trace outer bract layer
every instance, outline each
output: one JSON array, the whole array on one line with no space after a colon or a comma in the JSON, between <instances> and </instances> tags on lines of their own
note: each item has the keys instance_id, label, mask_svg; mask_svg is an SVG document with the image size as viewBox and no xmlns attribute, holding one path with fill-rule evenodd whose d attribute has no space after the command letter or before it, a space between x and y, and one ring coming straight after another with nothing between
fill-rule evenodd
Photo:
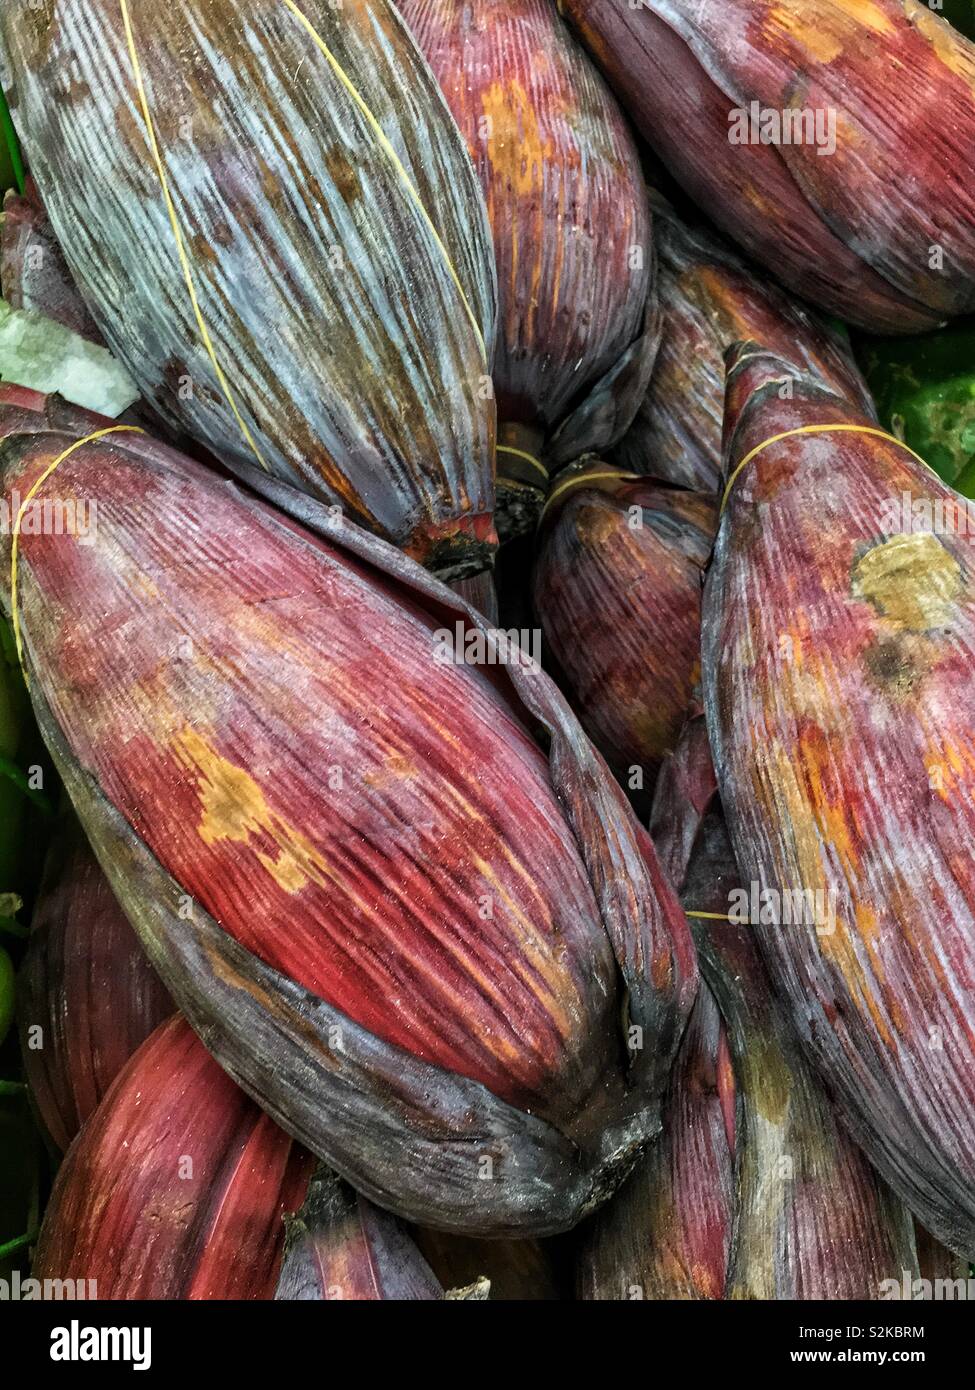
<instances>
[{"instance_id":1,"label":"outer bract layer","mask_svg":"<svg viewBox=\"0 0 975 1390\"><path fill-rule=\"evenodd\" d=\"M975 46L920 0L615 0L562 0L563 8L577 26L644 136L703 210L792 290L846 320L881 333L914 332L975 309L975 191L968 171L975 134Z\"/></svg>"},{"instance_id":2,"label":"outer bract layer","mask_svg":"<svg viewBox=\"0 0 975 1390\"><path fill-rule=\"evenodd\" d=\"M657 250L661 324L661 340L650 386L631 427L615 449L612 459L622 467L699 491L714 492L720 483L725 379L724 354L737 340L756 339L814 371L861 410L872 415L874 406L842 334L758 273L707 228L686 224L660 197L653 197L655 242Z\"/></svg>"},{"instance_id":3,"label":"outer bract layer","mask_svg":"<svg viewBox=\"0 0 975 1390\"><path fill-rule=\"evenodd\" d=\"M645 834L551 683L534 665L497 667L498 647L480 616L391 547L322 513L317 536L162 445L20 391L0 415L7 504L21 497L15 615L41 726L109 878L174 998L220 1059L279 1120L368 1195L428 1224L501 1230L569 1225L655 1129L655 1108L695 989L693 953L682 915ZM67 500L97 517L93 544L66 529L33 531L33 505ZM643 1046L626 1058L623 1012L642 1029ZM525 729L529 717L548 728L549 761ZM495 1181L478 1178L480 1158L488 1158Z\"/></svg>"},{"instance_id":4,"label":"outer bract layer","mask_svg":"<svg viewBox=\"0 0 975 1390\"><path fill-rule=\"evenodd\" d=\"M617 103L549 0L407 0L399 7L437 77L470 151L485 194L498 269L499 329L494 374L501 423L498 475L545 489L528 463L506 445L536 439L535 452L544 458L544 444L558 431L557 462L564 465L588 449L607 448L624 431L646 387L656 347L655 334L643 331L654 304L650 220L637 147Z\"/></svg>"},{"instance_id":5,"label":"outer bract layer","mask_svg":"<svg viewBox=\"0 0 975 1390\"><path fill-rule=\"evenodd\" d=\"M703 574L715 530L717 506L714 497L668 488L597 461L559 478L545 511L534 578L535 608L553 665L586 730L627 788L649 790L662 756L677 744L700 673L700 606Z\"/></svg>"},{"instance_id":6,"label":"outer bract layer","mask_svg":"<svg viewBox=\"0 0 975 1390\"><path fill-rule=\"evenodd\" d=\"M116 899L74 815L67 814L51 843L32 919L25 957L18 978L17 1002L25 1071L31 1094L52 1141L65 1150L127 1060L157 1025L172 1014L174 1006Z\"/></svg>"},{"instance_id":7,"label":"outer bract layer","mask_svg":"<svg viewBox=\"0 0 975 1390\"><path fill-rule=\"evenodd\" d=\"M284 1215L302 1204L314 1160L253 1104L214 1061L185 1021L176 1016L156 1030L122 1071L62 1163L45 1216L32 1271L37 1279L93 1280L99 1299L270 1299L274 1293L284 1245Z\"/></svg>"},{"instance_id":8,"label":"outer bract layer","mask_svg":"<svg viewBox=\"0 0 975 1390\"><path fill-rule=\"evenodd\" d=\"M901 446L815 380L753 343L736 348L729 361L725 462L732 482L705 595L703 661L708 726L722 799L743 880L782 893L810 894L829 908L829 931L807 923L755 928L774 981L833 1097L873 1162L929 1229L952 1249L975 1254L975 827L973 709L975 705L975 592L968 504ZM786 373L796 382L792 400L782 400L778 387Z\"/></svg>"},{"instance_id":9,"label":"outer bract layer","mask_svg":"<svg viewBox=\"0 0 975 1390\"><path fill-rule=\"evenodd\" d=\"M444 571L483 566L492 538L494 404L488 384L495 332L495 277L484 204L466 149L428 67L388 0L192 0L173 6L146 0L45 0L38 6L6 7L2 20L17 96L15 113L37 183L70 269L112 351L127 365L143 396L176 431L188 433L240 472L275 477L332 503Z\"/></svg>"}]
</instances>

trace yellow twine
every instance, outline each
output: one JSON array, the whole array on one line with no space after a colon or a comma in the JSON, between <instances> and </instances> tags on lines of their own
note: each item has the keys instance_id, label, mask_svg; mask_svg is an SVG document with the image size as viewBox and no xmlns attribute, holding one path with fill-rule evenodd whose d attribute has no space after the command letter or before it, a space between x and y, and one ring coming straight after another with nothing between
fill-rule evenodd
<instances>
[{"instance_id":1,"label":"yellow twine","mask_svg":"<svg viewBox=\"0 0 975 1390\"><path fill-rule=\"evenodd\" d=\"M447 250L415 186L375 115L311 22L292 0L283 0L284 4L302 25L324 56L362 113L382 148L389 158L424 220L439 249L477 337L483 362L487 364L488 356L483 334L467 298Z\"/></svg>"},{"instance_id":2,"label":"yellow twine","mask_svg":"<svg viewBox=\"0 0 975 1390\"><path fill-rule=\"evenodd\" d=\"M10 573L11 579L11 611L13 632L18 660L24 672L25 681L28 677L23 652L18 603L18 569L20 526L25 511L39 489L65 459L84 445L109 435L122 432L145 433L141 428L129 425L117 425L98 430L71 444L43 471L31 487L20 505L14 524L12 536Z\"/></svg>"},{"instance_id":3,"label":"yellow twine","mask_svg":"<svg viewBox=\"0 0 975 1390\"><path fill-rule=\"evenodd\" d=\"M730 476L723 495L720 512L723 516L732 489L740 473L753 459L771 445L791 437L821 433L836 432L849 432L875 436L896 444L910 454L917 461L930 471L934 472L930 465L901 440L890 434L879 429L851 424L822 424L795 428L771 437L751 450L736 467Z\"/></svg>"},{"instance_id":4,"label":"yellow twine","mask_svg":"<svg viewBox=\"0 0 975 1390\"><path fill-rule=\"evenodd\" d=\"M546 482L548 481L548 471L544 466L536 457L525 451L512 446L499 444L497 447L497 453L506 453L522 459L531 464L539 473Z\"/></svg>"},{"instance_id":5,"label":"yellow twine","mask_svg":"<svg viewBox=\"0 0 975 1390\"><path fill-rule=\"evenodd\" d=\"M641 474L608 472L582 473L568 479L555 488L548 498L542 510L540 520L556 500L567 491L577 487L582 487L591 482L606 480L624 481L635 480L640 480Z\"/></svg>"},{"instance_id":6,"label":"yellow twine","mask_svg":"<svg viewBox=\"0 0 975 1390\"><path fill-rule=\"evenodd\" d=\"M225 375L218 361L210 335L199 304L186 247L164 168L144 85L141 65L136 47L129 13L127 0L119 0L126 37L140 104L157 173L175 240L183 274L202 341L209 356L223 394L235 417L243 436L263 469L270 472L266 462L238 408Z\"/></svg>"}]
</instances>

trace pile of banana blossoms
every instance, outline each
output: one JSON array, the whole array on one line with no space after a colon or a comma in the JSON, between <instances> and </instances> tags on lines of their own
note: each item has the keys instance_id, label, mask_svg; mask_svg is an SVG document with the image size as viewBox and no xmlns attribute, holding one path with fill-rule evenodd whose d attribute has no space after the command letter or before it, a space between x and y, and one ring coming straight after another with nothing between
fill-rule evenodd
<instances>
[{"instance_id":1,"label":"pile of banana blossoms","mask_svg":"<svg viewBox=\"0 0 975 1390\"><path fill-rule=\"evenodd\" d=\"M664 486L596 460L573 466L556 480L541 523L533 584L535 610L546 643L547 659L593 741L629 792L649 794L662 757L677 744L700 673L700 606L703 575L717 522L716 498Z\"/></svg>"},{"instance_id":2,"label":"pile of banana blossoms","mask_svg":"<svg viewBox=\"0 0 975 1390\"><path fill-rule=\"evenodd\" d=\"M975 594L970 506L900 444L795 365L751 342L729 354L725 465L730 483L705 592L702 665L707 721L721 798L743 882L784 894L801 894L824 910L783 927L761 924L754 929L777 992L854 1138L925 1226L949 1248L971 1259L975 1246L975 880L971 848L975 824L975 666ZM794 384L788 400L779 391L786 377Z\"/></svg>"},{"instance_id":3,"label":"pile of banana blossoms","mask_svg":"<svg viewBox=\"0 0 975 1390\"><path fill-rule=\"evenodd\" d=\"M74 815L65 814L50 844L17 988L19 1024L25 1073L36 1108L53 1143L64 1151L124 1064L155 1027L173 1013L173 1005L114 896Z\"/></svg>"},{"instance_id":4,"label":"pile of banana blossoms","mask_svg":"<svg viewBox=\"0 0 975 1390\"><path fill-rule=\"evenodd\" d=\"M490 379L495 330L496 277L483 198L466 147L420 52L389 0L355 0L340 7L318 0L203 0L160 6L150 0L44 0L37 6L5 7L1 26L16 92L14 114L40 192L76 282L108 344L173 433L196 439L259 488L266 479L287 483L277 502L299 511L303 494L324 499L450 577L485 568L492 554L495 408Z\"/></svg>"},{"instance_id":5,"label":"pile of banana blossoms","mask_svg":"<svg viewBox=\"0 0 975 1390\"><path fill-rule=\"evenodd\" d=\"M699 491L716 492L721 476L726 350L738 341L755 339L795 360L818 375L862 411L873 414L872 401L843 335L756 271L706 227L684 222L661 197L652 195L662 337L650 385L631 426L611 455L620 467Z\"/></svg>"},{"instance_id":6,"label":"pile of banana blossoms","mask_svg":"<svg viewBox=\"0 0 975 1390\"><path fill-rule=\"evenodd\" d=\"M639 128L676 179L719 226L793 291L851 323L882 333L913 332L935 327L949 317L975 311L975 187L969 173L975 135L975 46L920 0L640 0L561 0L562 8L576 26Z\"/></svg>"},{"instance_id":7,"label":"pile of banana blossoms","mask_svg":"<svg viewBox=\"0 0 975 1390\"><path fill-rule=\"evenodd\" d=\"M494 239L498 278L498 338L494 374L499 416L499 527L515 531L535 519L546 490L546 475L587 452L607 449L625 431L647 386L657 344L650 219L637 147L616 101L560 17L553 0L405 0L399 7L438 79L468 147L483 188Z\"/></svg>"},{"instance_id":8,"label":"pile of banana blossoms","mask_svg":"<svg viewBox=\"0 0 975 1390\"><path fill-rule=\"evenodd\" d=\"M686 923L647 835L551 681L530 660L504 654L480 617L400 552L322 508L312 532L148 437L26 391L0 387L0 457L5 497L94 508L98 525L86 539L66 530L37 534L24 511L8 595L40 727L109 881L173 999L224 1067L279 1123L373 1201L422 1224L492 1235L552 1232L569 1227L611 1190L659 1128L659 1102L696 988L696 962ZM484 648L480 665L463 661L469 641ZM528 728L545 731L546 757Z\"/></svg>"},{"instance_id":9,"label":"pile of banana blossoms","mask_svg":"<svg viewBox=\"0 0 975 1390\"><path fill-rule=\"evenodd\" d=\"M770 982L755 944L755 926L743 920L737 893L741 885L722 816L703 718L690 721L676 753L664 763L651 820L661 856L692 916L705 981L674 1072L666 1122L667 1145L650 1155L612 1204L594 1219L579 1264L580 1293L589 1298L669 1298L882 1300L919 1278L918 1244L910 1214L877 1175L841 1125ZM720 1019L726 1020L729 1057L722 1046ZM946 1266L944 1250L930 1256Z\"/></svg>"}]
</instances>

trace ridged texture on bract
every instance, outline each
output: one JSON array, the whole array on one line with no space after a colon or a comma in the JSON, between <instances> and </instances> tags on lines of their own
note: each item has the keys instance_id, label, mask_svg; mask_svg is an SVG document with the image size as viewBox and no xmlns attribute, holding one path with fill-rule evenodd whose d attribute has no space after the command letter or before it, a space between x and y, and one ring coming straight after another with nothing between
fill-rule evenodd
<instances>
[{"instance_id":1,"label":"ridged texture on bract","mask_svg":"<svg viewBox=\"0 0 975 1390\"><path fill-rule=\"evenodd\" d=\"M925 1301L958 1296L958 1279L963 1281L964 1297L972 1286L969 1280L970 1273L968 1260L952 1253L915 1220L915 1239L918 1255L919 1278L928 1280L932 1288L922 1290ZM951 1286L951 1292L938 1292L939 1280L942 1291Z\"/></svg>"},{"instance_id":2,"label":"ridged texture on bract","mask_svg":"<svg viewBox=\"0 0 975 1390\"><path fill-rule=\"evenodd\" d=\"M74 815L66 814L49 848L18 983L17 1002L25 1072L31 1094L50 1137L59 1148L65 1150L122 1067L155 1027L174 1012L173 1004L118 903Z\"/></svg>"},{"instance_id":3,"label":"ridged texture on bract","mask_svg":"<svg viewBox=\"0 0 975 1390\"><path fill-rule=\"evenodd\" d=\"M920 0L643 0L561 0L635 121L672 173L711 217L787 286L846 320L879 332L916 332L975 309L975 187L969 173L975 135L975 47ZM732 112L750 110L754 101L759 112L817 111L835 116L835 151L828 153L829 137L790 144L731 143Z\"/></svg>"},{"instance_id":4,"label":"ridged texture on bract","mask_svg":"<svg viewBox=\"0 0 975 1390\"><path fill-rule=\"evenodd\" d=\"M174 6L134 0L45 0L38 6L5 7L2 24L16 81L16 118L42 196L72 272L110 346L169 425L196 438L244 474L269 474L335 504L437 567L481 563L492 536L494 404L487 388L494 337L494 267L483 201L466 149L428 67L388 0L189 0ZM140 101L140 75L185 257L184 267ZM203 320L224 385L202 338ZM187 267L199 309L199 320L187 285Z\"/></svg>"},{"instance_id":5,"label":"ridged texture on bract","mask_svg":"<svg viewBox=\"0 0 975 1390\"><path fill-rule=\"evenodd\" d=\"M703 666L708 725L722 799L743 879L775 890L820 893L832 906L836 929L756 927L773 980L855 1137L927 1227L953 1250L975 1254L975 866L971 850L975 821L975 586L972 573L972 524L965 503L896 441L862 432L872 424L811 377L800 376L791 401L780 398L779 383L796 366L747 343L730 355L726 434L729 471L774 435L819 425L857 426L857 430L791 435L761 450L734 482L716 545L704 606Z\"/></svg>"},{"instance_id":6,"label":"ridged texture on bract","mask_svg":"<svg viewBox=\"0 0 975 1390\"><path fill-rule=\"evenodd\" d=\"M701 588L716 521L716 499L655 484L596 461L556 481L543 521L533 583L535 609L552 663L587 732L625 785L632 789L649 788L663 754L675 746L690 707L699 672Z\"/></svg>"},{"instance_id":7,"label":"ridged texture on bract","mask_svg":"<svg viewBox=\"0 0 975 1390\"><path fill-rule=\"evenodd\" d=\"M644 330L649 293L653 308L653 259L647 203L637 148L621 111L587 56L564 25L554 0L404 0L400 9L434 70L467 143L483 186L493 233L498 272L499 330L494 374L503 445L508 425L525 425L538 432L539 448L562 426L557 452L560 463L615 442L633 416L652 367L655 338ZM503 446L498 456L498 475L539 483ZM568 416L592 394L593 400L570 420Z\"/></svg>"},{"instance_id":8,"label":"ridged texture on bract","mask_svg":"<svg viewBox=\"0 0 975 1390\"><path fill-rule=\"evenodd\" d=\"M38 719L107 874L174 998L223 1063L286 1126L370 1197L426 1223L492 1232L567 1226L654 1131L656 1107L697 981L687 927L646 835L554 687L537 667L456 664L448 656L458 626L482 644L482 663L498 656L483 619L396 550L320 509L317 536L164 446L137 434L117 433L76 448L40 488L39 497L95 506L95 542L20 528L17 611ZM6 489L23 497L64 449L104 422L51 400L44 409L24 408L23 392L0 415ZM626 1010L647 1038L627 1064L622 1025ZM548 729L548 762L525 729L529 717Z\"/></svg>"},{"instance_id":9,"label":"ridged texture on bract","mask_svg":"<svg viewBox=\"0 0 975 1390\"><path fill-rule=\"evenodd\" d=\"M426 1301L442 1299L444 1291L405 1228L396 1218L372 1205L325 1167L313 1177L301 1212L288 1219L286 1247L275 1299L289 1301L383 1301L387 1300Z\"/></svg>"},{"instance_id":10,"label":"ridged texture on bract","mask_svg":"<svg viewBox=\"0 0 975 1390\"><path fill-rule=\"evenodd\" d=\"M877 1300L886 1297L890 1282L917 1271L911 1215L878 1177L849 1137L803 1052L785 1009L776 996L755 944L756 925L741 908L741 882L722 816L703 718L690 722L678 748L661 773L653 815L654 837L692 918L703 972L727 1023L736 1093L734 1210L725 1297L730 1299ZM774 930L795 930L787 923Z\"/></svg>"},{"instance_id":11,"label":"ridged texture on bract","mask_svg":"<svg viewBox=\"0 0 975 1390\"><path fill-rule=\"evenodd\" d=\"M662 334L651 383L632 425L618 445L612 457L621 467L700 491L716 491L720 480L725 374L724 353L736 340L757 339L815 371L862 410L873 414L872 400L841 335L745 262L722 241L704 228L683 222L663 200L652 195Z\"/></svg>"},{"instance_id":12,"label":"ridged texture on bract","mask_svg":"<svg viewBox=\"0 0 975 1390\"><path fill-rule=\"evenodd\" d=\"M69 1152L60 1169L44 1219L33 1266L35 1279L94 1280L98 1299L270 1299L274 1295L284 1244L284 1216L302 1204L314 1161L248 1099L215 1062L183 1019L176 1016L156 1030L124 1068Z\"/></svg>"},{"instance_id":13,"label":"ridged texture on bract","mask_svg":"<svg viewBox=\"0 0 975 1390\"><path fill-rule=\"evenodd\" d=\"M586 1230L577 1259L577 1292L583 1300L670 1300L721 1299L724 1295L733 1208L733 1135L728 1134L722 1097L722 1063L728 1056L720 1014L708 987L703 982L675 1065L664 1113L662 1137L617 1195L592 1220Z\"/></svg>"}]
</instances>

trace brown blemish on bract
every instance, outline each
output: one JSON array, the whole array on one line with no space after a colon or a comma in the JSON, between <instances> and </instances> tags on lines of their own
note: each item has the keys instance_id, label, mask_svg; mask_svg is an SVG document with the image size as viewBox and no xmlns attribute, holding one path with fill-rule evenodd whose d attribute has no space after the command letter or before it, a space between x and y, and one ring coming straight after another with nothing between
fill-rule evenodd
<instances>
[{"instance_id":1,"label":"brown blemish on bract","mask_svg":"<svg viewBox=\"0 0 975 1390\"><path fill-rule=\"evenodd\" d=\"M216 225L205 232L197 232L188 240L193 259L197 265L207 262L212 265L218 263L218 255L215 244L226 246L232 243L233 238L229 228L225 222ZM221 225L225 229L226 237L221 234L220 229Z\"/></svg>"},{"instance_id":2,"label":"brown blemish on bract","mask_svg":"<svg viewBox=\"0 0 975 1390\"><path fill-rule=\"evenodd\" d=\"M851 588L854 597L865 601L897 628L910 631L923 631L945 626L951 618L963 587L961 566L934 534L925 532L916 534L898 534L870 549L859 558L853 570Z\"/></svg>"},{"instance_id":3,"label":"brown blemish on bract","mask_svg":"<svg viewBox=\"0 0 975 1390\"><path fill-rule=\"evenodd\" d=\"M895 698L905 698L911 695L916 688L923 674L913 659L912 655L903 643L896 640L878 640L864 652L864 661L869 679L886 694Z\"/></svg>"},{"instance_id":4,"label":"brown blemish on bract","mask_svg":"<svg viewBox=\"0 0 975 1390\"><path fill-rule=\"evenodd\" d=\"M821 839L832 845L844 865L854 869L859 861L859 843L854 820L842 787L837 783L832 742L819 726L809 726L800 733L798 744L799 767L804 783L804 799L812 814ZM804 856L801 886L827 892L829 886L819 847L812 841L809 852Z\"/></svg>"},{"instance_id":5,"label":"brown blemish on bract","mask_svg":"<svg viewBox=\"0 0 975 1390\"><path fill-rule=\"evenodd\" d=\"M771 11L768 17L768 28L773 32L776 27L784 31L799 43L814 60L828 64L843 53L843 41L825 25L810 29L804 15L798 14L788 5L782 5Z\"/></svg>"},{"instance_id":6,"label":"brown blemish on bract","mask_svg":"<svg viewBox=\"0 0 975 1390\"><path fill-rule=\"evenodd\" d=\"M60 22L56 16L53 0L41 9L35 4L28 4L26 0L17 0L26 12L24 21L29 29L32 42L29 52L32 67L40 67L48 57L55 38L59 36Z\"/></svg>"},{"instance_id":7,"label":"brown blemish on bract","mask_svg":"<svg viewBox=\"0 0 975 1390\"><path fill-rule=\"evenodd\" d=\"M151 158L151 150L144 121L137 119L128 100L119 100L114 107L113 112L115 124L121 147L126 150L134 162L133 167L144 181L142 195L154 200L158 192L156 177L148 162Z\"/></svg>"},{"instance_id":8,"label":"brown blemish on bract","mask_svg":"<svg viewBox=\"0 0 975 1390\"><path fill-rule=\"evenodd\" d=\"M482 112L489 122L488 156L496 181L502 181L518 196L530 195L541 189L543 170L556 153L550 137L543 140L541 129L530 96L516 78L511 78L507 84L495 82L482 95Z\"/></svg>"},{"instance_id":9,"label":"brown blemish on bract","mask_svg":"<svg viewBox=\"0 0 975 1390\"><path fill-rule=\"evenodd\" d=\"M591 505L580 508L575 520L576 532L580 546L597 549L609 541L621 529L619 513L613 508Z\"/></svg>"},{"instance_id":10,"label":"brown blemish on bract","mask_svg":"<svg viewBox=\"0 0 975 1390\"><path fill-rule=\"evenodd\" d=\"M420 770L415 761L405 753L395 751L386 756L382 768L363 774L362 781L368 786L376 790L395 785L400 781L411 780L419 775Z\"/></svg>"},{"instance_id":11,"label":"brown blemish on bract","mask_svg":"<svg viewBox=\"0 0 975 1390\"><path fill-rule=\"evenodd\" d=\"M324 156L325 165L343 202L348 205L360 197L361 190L360 180L355 168L342 150L334 149Z\"/></svg>"}]
</instances>

